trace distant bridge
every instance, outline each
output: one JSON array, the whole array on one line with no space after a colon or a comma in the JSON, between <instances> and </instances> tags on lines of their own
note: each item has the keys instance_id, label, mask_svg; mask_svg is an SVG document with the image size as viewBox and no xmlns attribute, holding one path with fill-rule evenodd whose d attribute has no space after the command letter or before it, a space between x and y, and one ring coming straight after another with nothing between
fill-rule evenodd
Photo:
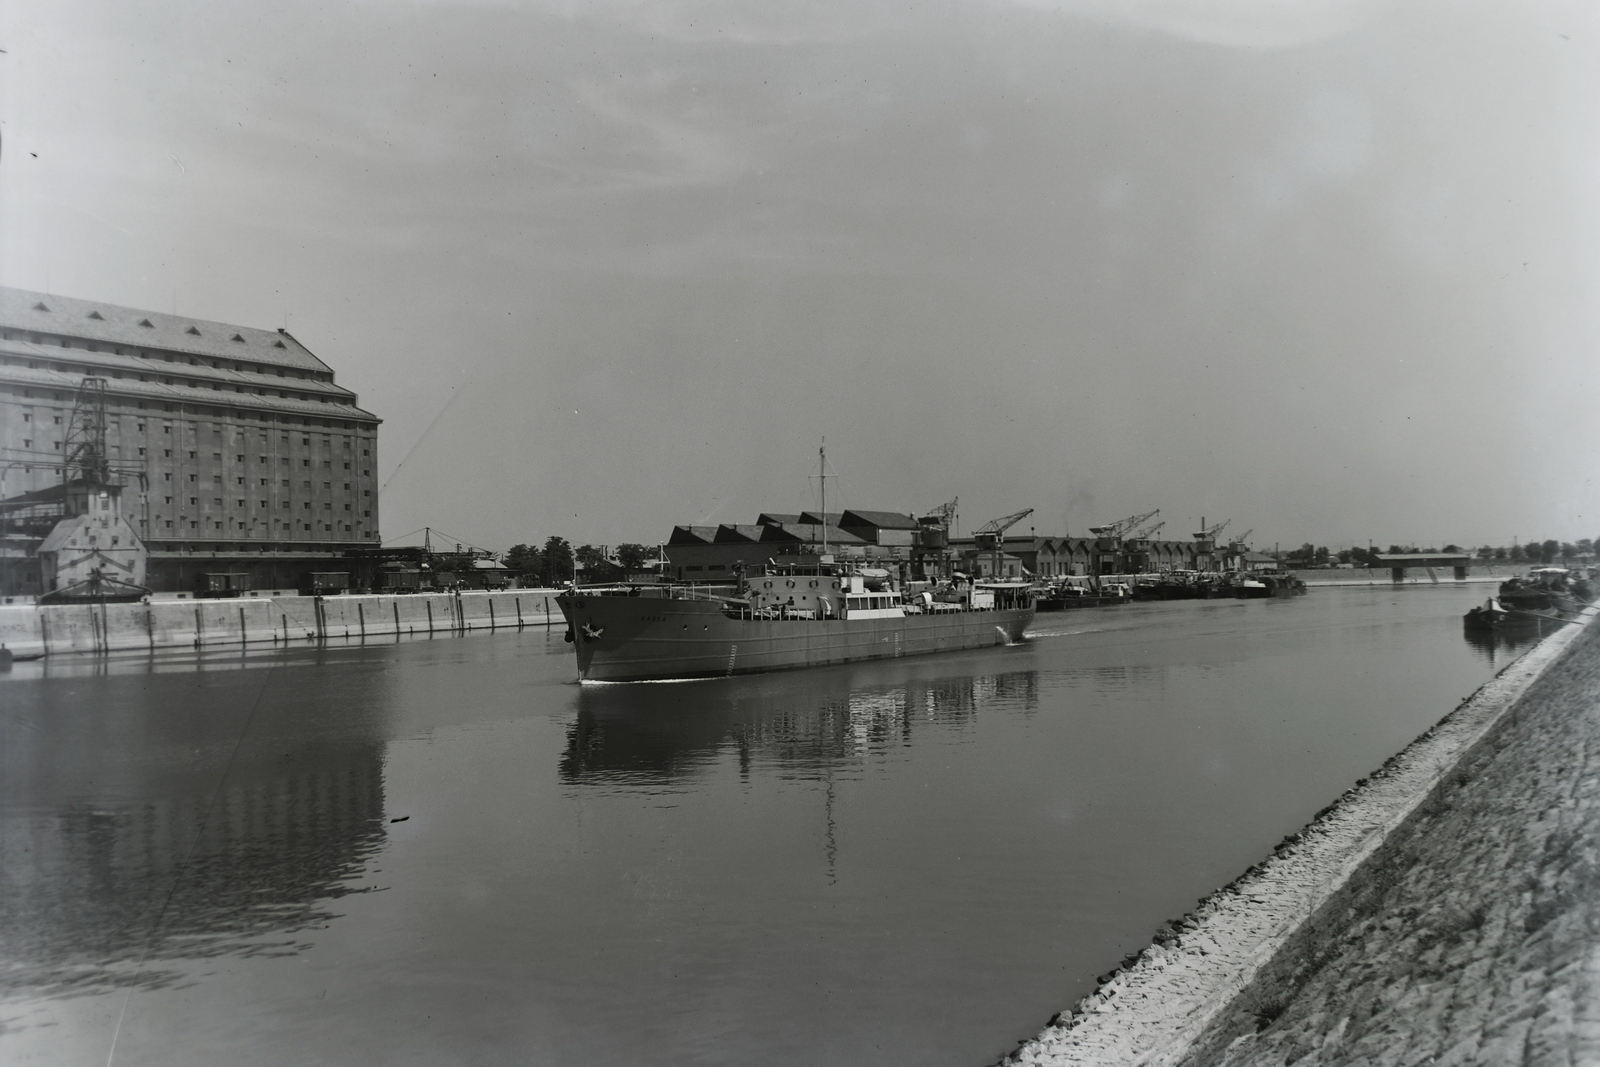
<instances>
[{"instance_id":1,"label":"distant bridge","mask_svg":"<svg viewBox=\"0 0 1600 1067\"><path fill-rule=\"evenodd\" d=\"M1404 553L1400 554L1375 554L1381 565L1391 568L1393 581L1402 582L1407 568L1452 568L1454 580L1465 580L1472 557L1467 553Z\"/></svg>"}]
</instances>

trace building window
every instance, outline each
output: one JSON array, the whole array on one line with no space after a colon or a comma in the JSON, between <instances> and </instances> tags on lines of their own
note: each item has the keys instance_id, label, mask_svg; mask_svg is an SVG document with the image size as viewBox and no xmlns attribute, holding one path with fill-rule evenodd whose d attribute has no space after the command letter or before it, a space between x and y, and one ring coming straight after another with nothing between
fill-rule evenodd
<instances>
[{"instance_id":1,"label":"building window","mask_svg":"<svg viewBox=\"0 0 1600 1067\"><path fill-rule=\"evenodd\" d=\"M140 446L137 451L139 456L143 456L146 455L146 448Z\"/></svg>"},{"instance_id":2,"label":"building window","mask_svg":"<svg viewBox=\"0 0 1600 1067\"><path fill-rule=\"evenodd\" d=\"M24 413L23 417L23 421L27 423L32 421L32 413Z\"/></svg>"}]
</instances>

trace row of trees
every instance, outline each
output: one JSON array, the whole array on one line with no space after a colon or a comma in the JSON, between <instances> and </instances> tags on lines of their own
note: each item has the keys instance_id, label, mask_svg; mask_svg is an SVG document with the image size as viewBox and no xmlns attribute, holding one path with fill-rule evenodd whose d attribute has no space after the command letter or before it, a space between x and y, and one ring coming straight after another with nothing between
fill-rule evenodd
<instances>
[{"instance_id":1,"label":"row of trees","mask_svg":"<svg viewBox=\"0 0 1600 1067\"><path fill-rule=\"evenodd\" d=\"M553 586L569 582L580 576L586 580L604 581L620 578L628 572L642 570L647 561L659 558L659 549L633 543L619 544L610 559L602 548L587 544L574 548L563 538L553 535L540 547L528 544L514 545L502 560L523 585Z\"/></svg>"},{"instance_id":2,"label":"row of trees","mask_svg":"<svg viewBox=\"0 0 1600 1067\"><path fill-rule=\"evenodd\" d=\"M1464 549L1454 544L1447 544L1439 548L1392 544L1386 550L1353 548L1332 553L1327 547L1320 547L1307 543L1285 554L1285 562L1291 566L1325 566L1335 561L1368 567L1383 566L1378 558L1380 551L1387 555L1426 552L1459 553L1465 551L1484 562L1567 563L1582 559L1592 559L1595 546L1594 539L1581 539L1574 543L1552 540L1517 542L1510 546L1480 546L1475 549Z\"/></svg>"}]
</instances>

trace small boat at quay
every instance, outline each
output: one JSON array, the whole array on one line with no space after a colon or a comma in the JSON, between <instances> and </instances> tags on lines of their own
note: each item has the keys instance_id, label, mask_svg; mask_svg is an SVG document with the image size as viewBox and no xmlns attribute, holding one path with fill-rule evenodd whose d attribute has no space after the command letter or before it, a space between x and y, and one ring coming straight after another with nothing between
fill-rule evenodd
<instances>
[{"instance_id":1,"label":"small boat at quay","mask_svg":"<svg viewBox=\"0 0 1600 1067\"><path fill-rule=\"evenodd\" d=\"M1491 598L1483 605L1474 607L1463 615L1463 626L1467 631L1481 632L1498 630L1506 621L1512 617L1512 613L1503 607L1497 599Z\"/></svg>"},{"instance_id":2,"label":"small boat at quay","mask_svg":"<svg viewBox=\"0 0 1600 1067\"><path fill-rule=\"evenodd\" d=\"M574 644L580 681L617 682L718 677L961 650L1019 642L1035 611L1028 583L999 581L916 583L897 589L886 571L863 569L850 573L823 565L770 566L733 586L625 585L570 589L556 598L568 624L567 639Z\"/></svg>"}]
</instances>

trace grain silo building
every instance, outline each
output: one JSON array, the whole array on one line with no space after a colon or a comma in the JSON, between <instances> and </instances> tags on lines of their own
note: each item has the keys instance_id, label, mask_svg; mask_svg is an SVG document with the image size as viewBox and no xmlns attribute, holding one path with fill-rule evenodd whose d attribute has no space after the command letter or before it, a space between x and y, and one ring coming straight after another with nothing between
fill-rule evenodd
<instances>
[{"instance_id":1,"label":"grain silo building","mask_svg":"<svg viewBox=\"0 0 1600 1067\"><path fill-rule=\"evenodd\" d=\"M336 383L334 371L285 330L259 329L16 289L0 288L0 500L19 497L66 481L69 428L86 379L102 379L106 451L122 490L122 511L149 549L148 583L156 590L186 590L205 571L247 572L256 588L290 587L351 548L380 543L376 470L379 418L358 406L356 394Z\"/></svg>"}]
</instances>

